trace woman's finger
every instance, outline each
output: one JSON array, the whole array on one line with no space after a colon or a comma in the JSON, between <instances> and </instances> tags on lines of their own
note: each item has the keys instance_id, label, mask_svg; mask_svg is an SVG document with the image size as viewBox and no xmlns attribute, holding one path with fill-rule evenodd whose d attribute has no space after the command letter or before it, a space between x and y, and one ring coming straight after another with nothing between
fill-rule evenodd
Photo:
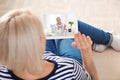
<instances>
[{"instance_id":1,"label":"woman's finger","mask_svg":"<svg viewBox=\"0 0 120 80\"><path fill-rule=\"evenodd\" d=\"M72 46L75 48L77 48L77 46L76 42L72 42Z\"/></svg>"},{"instance_id":2,"label":"woman's finger","mask_svg":"<svg viewBox=\"0 0 120 80\"><path fill-rule=\"evenodd\" d=\"M92 41L90 37L88 35L87 38L88 42L91 46L93 42Z\"/></svg>"},{"instance_id":3,"label":"woman's finger","mask_svg":"<svg viewBox=\"0 0 120 80\"><path fill-rule=\"evenodd\" d=\"M80 40L78 39L82 37L78 35L81 33L77 32L79 33L76 33L74 37L75 37L75 41L78 49L82 48L81 47Z\"/></svg>"}]
</instances>

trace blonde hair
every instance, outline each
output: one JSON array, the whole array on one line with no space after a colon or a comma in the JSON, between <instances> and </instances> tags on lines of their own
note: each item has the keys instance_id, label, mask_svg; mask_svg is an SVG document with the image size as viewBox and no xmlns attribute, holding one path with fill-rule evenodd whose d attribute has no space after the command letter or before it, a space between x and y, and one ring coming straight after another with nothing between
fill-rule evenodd
<instances>
[{"instance_id":1,"label":"blonde hair","mask_svg":"<svg viewBox=\"0 0 120 80\"><path fill-rule=\"evenodd\" d=\"M9 12L2 17L0 19L0 60L3 66L4 65L6 66L10 69L16 72L23 72L25 70L32 74L40 74L43 65L42 64L42 55L44 51L44 48L45 44L41 42L41 39L44 35L43 28L41 22L38 18L38 17L33 14L28 10L20 9Z\"/></svg>"}]
</instances>

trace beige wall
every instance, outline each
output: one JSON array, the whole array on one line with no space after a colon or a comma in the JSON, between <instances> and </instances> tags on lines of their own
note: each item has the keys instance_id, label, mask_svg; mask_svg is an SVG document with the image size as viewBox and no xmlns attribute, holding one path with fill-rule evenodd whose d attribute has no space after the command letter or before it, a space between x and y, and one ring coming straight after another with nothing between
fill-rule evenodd
<instances>
[{"instance_id":1,"label":"beige wall","mask_svg":"<svg viewBox=\"0 0 120 80\"><path fill-rule=\"evenodd\" d=\"M114 29L110 27L116 27L118 28L117 30L115 30L114 31L118 31L118 30L119 29L120 30L119 25L120 27L120 19L119 21L120 15L120 0L0 0L0 15L1 15L7 11L12 9L19 8L31 8L35 13L39 15L50 12L72 12L76 14L79 20L80 19L84 21L94 25L98 27L106 29L108 31L112 31Z\"/></svg>"},{"instance_id":2,"label":"beige wall","mask_svg":"<svg viewBox=\"0 0 120 80\"><path fill-rule=\"evenodd\" d=\"M86 22L91 24L95 26L103 29L107 31L113 31L111 32L120 34L120 0L0 0L0 15L2 15L6 12L12 9L21 8L31 8L36 14L40 16L41 15L45 13L52 12L71 12L76 14L78 18L79 19ZM99 54L99 53L94 52L94 58L97 68L100 78L100 80L120 80L120 52L116 52L110 48L104 52Z\"/></svg>"}]
</instances>

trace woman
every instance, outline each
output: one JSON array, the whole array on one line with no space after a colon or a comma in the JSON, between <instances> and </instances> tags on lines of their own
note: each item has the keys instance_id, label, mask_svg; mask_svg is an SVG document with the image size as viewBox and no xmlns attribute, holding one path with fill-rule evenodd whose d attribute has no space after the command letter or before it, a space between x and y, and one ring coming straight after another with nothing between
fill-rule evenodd
<instances>
[{"instance_id":1,"label":"woman","mask_svg":"<svg viewBox=\"0 0 120 80\"><path fill-rule=\"evenodd\" d=\"M60 48L57 45L61 42L65 40L55 40L56 44L57 42L58 44L53 46L47 43L47 47L44 45L46 45L46 41L41 22L36 16L29 11L28 10L20 9L19 10L15 10L10 12L6 14L0 18L0 61L1 65L5 65L0 67L0 78L1 80L5 80L9 79L10 80L24 80L22 79L29 80L36 80L34 79L43 80L89 80L93 79L94 80L98 80L98 76L97 73L92 57L92 52L91 48L92 42L89 36L86 37L85 35L80 33L81 32L76 33L74 37L74 42L72 42L73 47L77 48L81 53L82 57L82 61L83 65L81 65L78 61L71 57L61 57L56 55L51 52L55 50L48 51L50 52L45 52L45 48L48 49L52 49L52 47L55 47ZM76 53L79 54L80 54L80 52ZM69 48L69 44L67 47ZM63 46L62 46L63 48L65 47Z\"/></svg>"}]
</instances>

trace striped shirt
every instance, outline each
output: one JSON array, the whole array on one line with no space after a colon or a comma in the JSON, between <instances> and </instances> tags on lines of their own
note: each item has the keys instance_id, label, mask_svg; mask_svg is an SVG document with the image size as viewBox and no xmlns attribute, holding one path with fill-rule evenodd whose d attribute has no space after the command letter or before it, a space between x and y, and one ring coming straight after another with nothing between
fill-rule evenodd
<instances>
[{"instance_id":1,"label":"striped shirt","mask_svg":"<svg viewBox=\"0 0 120 80\"><path fill-rule=\"evenodd\" d=\"M52 62L56 65L55 66L52 72L47 76L41 79L37 79L40 80L91 80L91 77L89 73L85 70L79 62L75 60L70 58L57 56L54 54L50 52L46 52L43 57L43 59L48 60L46 61ZM2 66L0 66L0 80L24 80L18 77L10 70L6 67Z\"/></svg>"}]
</instances>

